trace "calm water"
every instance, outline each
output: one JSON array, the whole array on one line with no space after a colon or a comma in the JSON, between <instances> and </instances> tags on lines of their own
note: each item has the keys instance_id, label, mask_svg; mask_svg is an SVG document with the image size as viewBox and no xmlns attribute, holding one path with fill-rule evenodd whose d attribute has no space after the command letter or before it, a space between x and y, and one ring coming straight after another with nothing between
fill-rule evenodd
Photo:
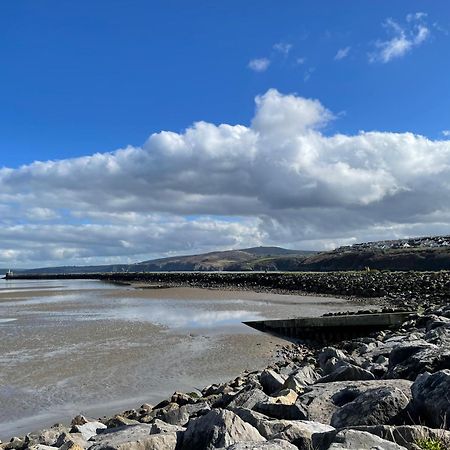
<instances>
[{"instance_id":1,"label":"calm water","mask_svg":"<svg viewBox=\"0 0 450 450\"><path fill-rule=\"evenodd\" d=\"M96 416L136 406L144 402L156 402L176 390L193 390L214 381L230 379L246 368L264 367L274 348L283 341L251 330L240 322L247 320L304 315L318 315L328 311L355 308L341 300L232 292L204 291L193 289L138 290L97 281L62 280L52 281L8 281L0 280L0 439L22 434L58 421L68 421L79 412Z\"/></svg>"}]
</instances>

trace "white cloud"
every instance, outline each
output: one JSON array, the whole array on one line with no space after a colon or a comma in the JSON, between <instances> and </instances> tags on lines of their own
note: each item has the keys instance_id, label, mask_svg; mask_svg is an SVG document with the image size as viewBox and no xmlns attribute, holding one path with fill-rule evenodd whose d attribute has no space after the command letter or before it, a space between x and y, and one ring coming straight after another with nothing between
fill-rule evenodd
<instances>
[{"instance_id":1,"label":"white cloud","mask_svg":"<svg viewBox=\"0 0 450 450\"><path fill-rule=\"evenodd\" d=\"M293 47L292 44L283 42L278 42L280 43L276 43L273 47L273 49L280 53L284 54L283 55L287 56L292 48Z\"/></svg>"},{"instance_id":2,"label":"white cloud","mask_svg":"<svg viewBox=\"0 0 450 450\"><path fill-rule=\"evenodd\" d=\"M166 131L152 134L142 147L129 147L112 152L58 161L36 162L16 169L0 168L0 264L33 265L140 261L168 253L186 253L261 244L283 244L299 248L326 248L342 243L408 235L448 233L450 218L450 141L429 139L412 133L362 132L355 135L327 135L324 131L335 116L318 101L293 95L283 95L273 89L256 98L256 112L249 126L197 122L181 133Z\"/></svg>"},{"instance_id":3,"label":"white cloud","mask_svg":"<svg viewBox=\"0 0 450 450\"><path fill-rule=\"evenodd\" d=\"M369 54L369 61L387 63L394 59L399 58L410 52L413 48L418 46L425 42L430 37L430 31L424 20L427 17L425 13L407 14L407 26L402 26L391 18L387 19L383 25L391 36L388 40L380 41L375 42L375 50Z\"/></svg>"},{"instance_id":4,"label":"white cloud","mask_svg":"<svg viewBox=\"0 0 450 450\"><path fill-rule=\"evenodd\" d=\"M334 58L334 60L341 60L347 57L350 51L351 47L349 46L347 46L347 47L339 49L336 54Z\"/></svg>"},{"instance_id":5,"label":"white cloud","mask_svg":"<svg viewBox=\"0 0 450 450\"><path fill-rule=\"evenodd\" d=\"M443 130L442 132L443 136L448 137L450 137L450 130Z\"/></svg>"},{"instance_id":6,"label":"white cloud","mask_svg":"<svg viewBox=\"0 0 450 450\"><path fill-rule=\"evenodd\" d=\"M296 64L298 65L302 65L306 62L306 58L304 57L300 57L296 59Z\"/></svg>"},{"instance_id":7,"label":"white cloud","mask_svg":"<svg viewBox=\"0 0 450 450\"><path fill-rule=\"evenodd\" d=\"M270 60L267 58L257 58L249 61L248 65L249 66L247 67L256 72L263 72L267 70L270 64Z\"/></svg>"}]
</instances>

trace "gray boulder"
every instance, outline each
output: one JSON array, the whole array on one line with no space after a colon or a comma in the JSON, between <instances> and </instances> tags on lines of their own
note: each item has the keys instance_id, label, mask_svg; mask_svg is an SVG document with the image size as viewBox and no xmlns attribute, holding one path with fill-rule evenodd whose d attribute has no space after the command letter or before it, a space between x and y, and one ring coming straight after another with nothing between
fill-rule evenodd
<instances>
[{"instance_id":1,"label":"gray boulder","mask_svg":"<svg viewBox=\"0 0 450 450\"><path fill-rule=\"evenodd\" d=\"M260 382L263 388L264 392L270 395L282 389L283 385L286 380L286 377L281 375L270 369L266 369L261 373L260 378Z\"/></svg>"},{"instance_id":2,"label":"gray boulder","mask_svg":"<svg viewBox=\"0 0 450 450\"><path fill-rule=\"evenodd\" d=\"M321 376L315 371L314 367L310 365L307 365L302 367L293 373L289 375L284 383L283 388L292 390L296 392L300 392L304 390L304 388L315 383Z\"/></svg>"},{"instance_id":3,"label":"gray boulder","mask_svg":"<svg viewBox=\"0 0 450 450\"><path fill-rule=\"evenodd\" d=\"M266 403L271 402L271 398L260 389L256 388L254 389L244 388L236 394L228 404L227 407L229 409L240 407L251 409L258 403Z\"/></svg>"},{"instance_id":4,"label":"gray boulder","mask_svg":"<svg viewBox=\"0 0 450 450\"><path fill-rule=\"evenodd\" d=\"M149 423L157 419L161 420L169 424L183 426L189 421L190 417L203 414L210 410L210 405L206 402L200 402L189 404L185 404L181 407L176 403L172 402L162 408L155 409L145 416L141 421L145 423Z\"/></svg>"},{"instance_id":5,"label":"gray boulder","mask_svg":"<svg viewBox=\"0 0 450 450\"><path fill-rule=\"evenodd\" d=\"M417 446L416 443L421 440L434 440L442 443L445 448L450 448L450 431L439 429L434 429L418 425L404 425L400 426L378 425L373 426L365 426L351 427L358 431L364 431L372 434L384 439L405 447L409 450L417 450Z\"/></svg>"},{"instance_id":6,"label":"gray boulder","mask_svg":"<svg viewBox=\"0 0 450 450\"><path fill-rule=\"evenodd\" d=\"M320 367L324 373L326 375L332 372L335 366L341 362L348 362L354 365L354 359L350 357L345 353L341 350L337 349L333 347L325 347L319 352L318 357L318 362Z\"/></svg>"},{"instance_id":7,"label":"gray boulder","mask_svg":"<svg viewBox=\"0 0 450 450\"><path fill-rule=\"evenodd\" d=\"M91 439L92 445L88 448L91 450L175 450L177 446L177 442L179 438L179 433L172 433L150 434L152 426L147 424L126 426L109 429Z\"/></svg>"},{"instance_id":8,"label":"gray boulder","mask_svg":"<svg viewBox=\"0 0 450 450\"><path fill-rule=\"evenodd\" d=\"M302 448L310 448L313 435L317 433L324 433L334 430L332 426L321 424L316 422L300 420L278 420L270 418L260 413L246 409L239 408L234 411L245 421L249 423L257 429L263 437L269 440L278 439L286 440Z\"/></svg>"},{"instance_id":9,"label":"gray boulder","mask_svg":"<svg viewBox=\"0 0 450 450\"><path fill-rule=\"evenodd\" d=\"M304 393L300 395L297 402L301 402L306 407L307 415L307 419L325 424L330 424L333 414L342 407L356 399L360 395L369 390L384 387L395 387L406 393L410 392L412 382L405 380L369 380L367 381L349 381L326 383L318 383L306 389Z\"/></svg>"},{"instance_id":10,"label":"gray boulder","mask_svg":"<svg viewBox=\"0 0 450 450\"><path fill-rule=\"evenodd\" d=\"M293 404L286 404L270 402L262 402L257 404L252 408L256 411L266 415L273 418L277 419L298 420L307 419L307 412L305 407L301 403L297 402Z\"/></svg>"},{"instance_id":11,"label":"gray boulder","mask_svg":"<svg viewBox=\"0 0 450 450\"><path fill-rule=\"evenodd\" d=\"M392 442L383 439L367 432L351 430L342 430L337 433L328 448L328 450L340 449L345 450L353 449L358 450L366 449L389 450L406 450L406 448Z\"/></svg>"},{"instance_id":12,"label":"gray boulder","mask_svg":"<svg viewBox=\"0 0 450 450\"><path fill-rule=\"evenodd\" d=\"M27 434L25 440L28 446L36 445L40 444L50 446L56 446L57 439L64 433L69 433L69 428L63 425L58 424L50 428Z\"/></svg>"},{"instance_id":13,"label":"gray boulder","mask_svg":"<svg viewBox=\"0 0 450 450\"><path fill-rule=\"evenodd\" d=\"M450 428L450 370L442 370L433 374L425 373L419 376L412 386L412 392L413 400L412 404L414 412L429 426L439 428L443 427Z\"/></svg>"},{"instance_id":14,"label":"gray boulder","mask_svg":"<svg viewBox=\"0 0 450 450\"><path fill-rule=\"evenodd\" d=\"M245 422L232 411L213 409L206 415L196 418L190 420L183 436L181 447L182 450L189 450L193 449L200 450L206 450L224 447L228 447L236 443L245 442L262 442L266 440L253 426Z\"/></svg>"},{"instance_id":15,"label":"gray boulder","mask_svg":"<svg viewBox=\"0 0 450 450\"><path fill-rule=\"evenodd\" d=\"M367 380L371 380L375 379L374 374L369 371L357 366L347 362L342 362L333 369L331 373L321 378L316 382L321 383L325 383L339 381L350 381Z\"/></svg>"},{"instance_id":16,"label":"gray boulder","mask_svg":"<svg viewBox=\"0 0 450 450\"><path fill-rule=\"evenodd\" d=\"M354 400L344 405L335 412L331 419L331 425L338 428L361 425L382 425L399 424L404 420L404 416L411 399L411 393L402 390L396 387L378 387L380 388L371 389L361 394Z\"/></svg>"},{"instance_id":17,"label":"gray boulder","mask_svg":"<svg viewBox=\"0 0 450 450\"><path fill-rule=\"evenodd\" d=\"M95 421L91 421L81 425L74 425L71 430L71 434L75 432L80 433L82 438L87 441L93 436L97 434L99 432L96 430L102 430L108 428L103 423Z\"/></svg>"},{"instance_id":18,"label":"gray boulder","mask_svg":"<svg viewBox=\"0 0 450 450\"><path fill-rule=\"evenodd\" d=\"M411 380L415 380L418 375L426 371L433 373L434 372L445 369L450 369L450 348L438 346L425 342L422 343L399 346L393 349L389 357L389 365L387 377L394 378L402 378Z\"/></svg>"}]
</instances>

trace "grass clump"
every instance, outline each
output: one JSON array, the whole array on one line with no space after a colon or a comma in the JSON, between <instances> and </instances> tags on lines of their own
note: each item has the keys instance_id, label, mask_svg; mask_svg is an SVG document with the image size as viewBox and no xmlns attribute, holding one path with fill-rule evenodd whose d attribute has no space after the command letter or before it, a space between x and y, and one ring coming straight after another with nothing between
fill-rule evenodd
<instances>
[{"instance_id":1,"label":"grass clump","mask_svg":"<svg viewBox=\"0 0 450 450\"><path fill-rule=\"evenodd\" d=\"M422 439L417 441L416 444L421 450L447 450L447 447L444 447L443 441L436 439L426 438L428 439Z\"/></svg>"}]
</instances>

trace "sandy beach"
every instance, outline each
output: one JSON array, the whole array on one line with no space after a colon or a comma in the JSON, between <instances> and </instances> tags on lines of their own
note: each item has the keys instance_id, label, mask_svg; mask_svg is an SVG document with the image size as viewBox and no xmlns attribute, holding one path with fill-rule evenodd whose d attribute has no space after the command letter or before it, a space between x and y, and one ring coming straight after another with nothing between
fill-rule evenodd
<instances>
[{"instance_id":1,"label":"sandy beach","mask_svg":"<svg viewBox=\"0 0 450 450\"><path fill-rule=\"evenodd\" d=\"M6 438L59 422L67 421L77 413L98 416L137 406L144 402L155 403L177 390L192 391L213 382L226 381L246 369L252 370L264 367L272 358L278 345L282 346L285 341L253 330L243 325L241 321L268 318L306 316L316 316L331 311L356 310L359 306L345 300L326 297L308 297L239 291L224 291L193 288L144 289L92 281L60 280L36 282L3 282L0 286L0 361L2 366L0 381L0 438Z\"/></svg>"}]
</instances>

